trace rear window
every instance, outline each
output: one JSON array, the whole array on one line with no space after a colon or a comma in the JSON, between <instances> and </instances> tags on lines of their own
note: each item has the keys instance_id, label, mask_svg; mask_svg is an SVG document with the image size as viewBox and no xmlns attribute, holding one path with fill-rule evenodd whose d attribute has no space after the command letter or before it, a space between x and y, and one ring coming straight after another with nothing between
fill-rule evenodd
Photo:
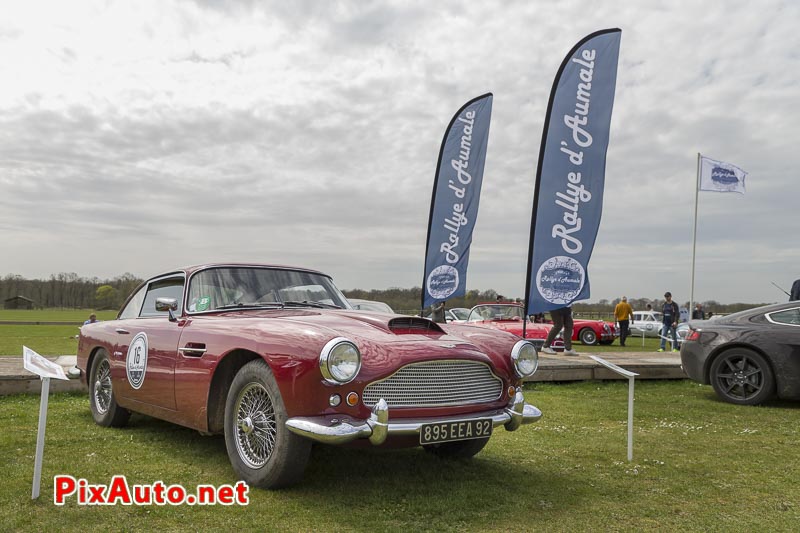
<instances>
[{"instance_id":1,"label":"rear window","mask_svg":"<svg viewBox=\"0 0 800 533\"><path fill-rule=\"evenodd\" d=\"M800 307L766 314L768 321L778 324L800 326Z\"/></svg>"}]
</instances>

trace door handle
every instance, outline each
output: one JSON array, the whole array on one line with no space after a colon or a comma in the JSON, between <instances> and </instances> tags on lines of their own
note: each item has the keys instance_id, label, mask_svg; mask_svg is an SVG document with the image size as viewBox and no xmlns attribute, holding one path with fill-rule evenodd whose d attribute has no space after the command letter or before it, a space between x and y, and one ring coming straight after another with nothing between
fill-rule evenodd
<instances>
[{"instance_id":1,"label":"door handle","mask_svg":"<svg viewBox=\"0 0 800 533\"><path fill-rule=\"evenodd\" d=\"M206 351L205 344L199 343L188 343L186 346L178 349L184 356L191 357L202 357Z\"/></svg>"},{"instance_id":2,"label":"door handle","mask_svg":"<svg viewBox=\"0 0 800 533\"><path fill-rule=\"evenodd\" d=\"M124 329L120 328L117 328L115 329L116 333L123 334L129 334L130 332Z\"/></svg>"}]
</instances>

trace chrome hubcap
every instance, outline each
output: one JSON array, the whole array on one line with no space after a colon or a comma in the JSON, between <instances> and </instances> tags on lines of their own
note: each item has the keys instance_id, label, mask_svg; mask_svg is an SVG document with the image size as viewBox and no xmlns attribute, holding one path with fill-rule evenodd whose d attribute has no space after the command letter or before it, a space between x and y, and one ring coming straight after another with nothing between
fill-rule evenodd
<instances>
[{"instance_id":1,"label":"chrome hubcap","mask_svg":"<svg viewBox=\"0 0 800 533\"><path fill-rule=\"evenodd\" d=\"M237 451L243 462L251 468L259 468L265 465L271 456L275 445L277 430L276 419L272 401L266 389L260 383L250 383L243 388L238 395L235 408L236 416L235 426Z\"/></svg>"}]
</instances>

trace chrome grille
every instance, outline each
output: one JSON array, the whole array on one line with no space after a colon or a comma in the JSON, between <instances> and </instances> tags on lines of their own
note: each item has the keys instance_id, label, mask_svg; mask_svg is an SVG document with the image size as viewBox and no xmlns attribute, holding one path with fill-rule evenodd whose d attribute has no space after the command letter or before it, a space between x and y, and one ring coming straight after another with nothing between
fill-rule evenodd
<instances>
[{"instance_id":1,"label":"chrome grille","mask_svg":"<svg viewBox=\"0 0 800 533\"><path fill-rule=\"evenodd\" d=\"M436 407L482 403L497 400L503 392L503 384L501 379L494 375L488 365L479 362L463 360L438 360L411 364L403 367L390 377L371 383L365 387L363 394L364 404L371 407L382 398L388 403L389 407Z\"/></svg>"}]
</instances>

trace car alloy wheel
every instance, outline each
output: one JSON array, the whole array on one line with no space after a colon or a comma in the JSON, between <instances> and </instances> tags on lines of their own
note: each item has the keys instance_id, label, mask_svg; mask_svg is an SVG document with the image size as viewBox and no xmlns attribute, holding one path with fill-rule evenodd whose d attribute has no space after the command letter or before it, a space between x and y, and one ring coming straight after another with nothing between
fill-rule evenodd
<instances>
[{"instance_id":1,"label":"car alloy wheel","mask_svg":"<svg viewBox=\"0 0 800 533\"><path fill-rule=\"evenodd\" d=\"M260 383L249 383L239 394L236 403L236 443L239 454L243 462L251 468L261 468L269 459L275 446L276 430L276 422L272 401L266 389Z\"/></svg>"},{"instance_id":2,"label":"car alloy wheel","mask_svg":"<svg viewBox=\"0 0 800 533\"><path fill-rule=\"evenodd\" d=\"M764 402L773 395L775 386L773 373L767 361L758 353L742 348L727 350L714 360L710 372L711 383L719 397L727 402L744 405L755 405Z\"/></svg>"}]
</instances>

